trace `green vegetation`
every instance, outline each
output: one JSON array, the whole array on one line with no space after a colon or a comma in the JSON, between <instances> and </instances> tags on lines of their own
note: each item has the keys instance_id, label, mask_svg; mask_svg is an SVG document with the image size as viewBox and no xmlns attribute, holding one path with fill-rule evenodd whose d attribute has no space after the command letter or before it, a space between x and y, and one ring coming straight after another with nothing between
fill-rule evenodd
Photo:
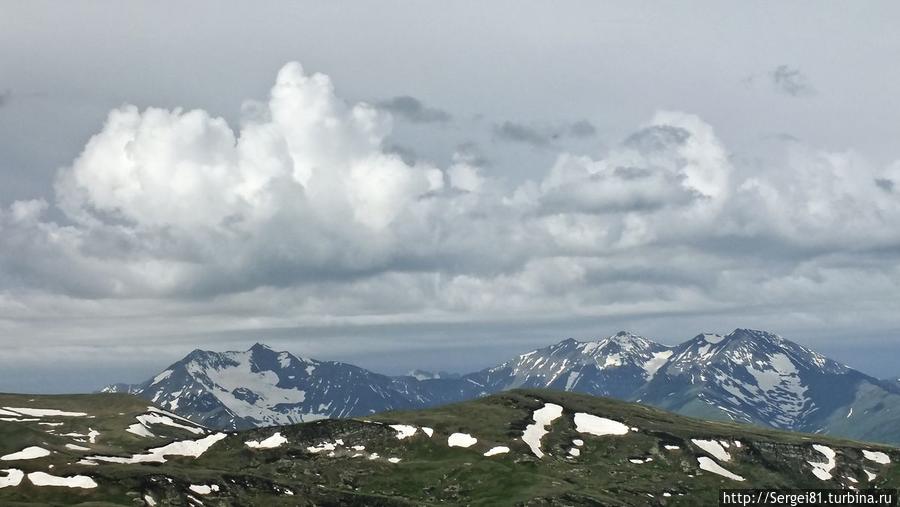
<instances>
[{"instance_id":1,"label":"green vegetation","mask_svg":"<svg viewBox=\"0 0 900 507\"><path fill-rule=\"evenodd\" d=\"M898 487L900 452L889 447L720 422L707 422L632 403L556 391L520 390L429 410L383 413L364 420L326 420L284 427L257 429L228 435L198 457L166 456L164 463L84 465L77 462L88 456L131 456L176 440L195 440L204 436L166 424L148 424L155 437L143 437L124 431L149 409L145 401L126 395L42 396L0 395L0 407L37 407L88 413L84 416L12 417L19 421L0 421L0 457L34 445L53 451L48 457L0 462L0 470L41 471L63 477L86 474L98 485L88 489L33 485L27 477L19 485L0 488L0 505L82 504L87 505L200 505L331 505L715 505L717 490L724 487ZM521 438L535 411L549 402L563 406L563 415L552 422L540 443L545 456L538 459ZM635 429L623 435L596 436L575 431L574 413L586 413L615 420ZM727 444L728 460L716 459L723 468L746 479L740 482L699 469L698 457L711 455L691 439L717 440ZM827 462L826 457L811 445L823 444L837 453L830 480L817 479L809 462ZM266 449L249 448L244 442L266 440L278 431L288 442ZM448 446L448 436L457 432L471 434L478 442L467 448ZM891 463L882 465L862 456L862 449L887 453ZM391 423L416 426L416 434L401 440ZM510 452L487 457L482 454L495 446L509 446ZM86 435L92 430L99 432L94 444L66 434ZM191 485L219 488L204 495L189 489ZM89 452L69 449L66 444L90 447ZM570 449L578 447L580 456L569 456ZM425 427L434 429L433 437L423 433ZM870 482L866 470L876 476Z\"/></svg>"}]
</instances>

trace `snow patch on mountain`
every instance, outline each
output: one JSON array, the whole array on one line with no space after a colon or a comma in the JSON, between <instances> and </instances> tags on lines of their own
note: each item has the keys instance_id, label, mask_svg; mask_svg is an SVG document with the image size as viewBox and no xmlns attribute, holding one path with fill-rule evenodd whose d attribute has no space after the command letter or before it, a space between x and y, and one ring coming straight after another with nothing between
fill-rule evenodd
<instances>
[{"instance_id":1,"label":"snow patch on mountain","mask_svg":"<svg viewBox=\"0 0 900 507\"><path fill-rule=\"evenodd\" d=\"M819 462L807 461L813 467L812 471L815 476L821 480L827 481L832 479L831 471L836 467L836 452L829 447L819 444L814 444L813 448L817 451L825 456L827 461L823 463Z\"/></svg>"},{"instance_id":2,"label":"snow patch on mountain","mask_svg":"<svg viewBox=\"0 0 900 507\"><path fill-rule=\"evenodd\" d=\"M230 357L235 363L216 369L204 369L193 363L188 364L188 372L193 375L204 375L220 390L217 394L220 401L233 412L240 416L261 418L265 416L266 410L280 404L296 404L305 400L305 391L294 388L282 388L278 386L280 379L274 371L253 371L250 353L231 353ZM238 398L234 392L239 390L245 390L254 393L253 402Z\"/></svg>"},{"instance_id":3,"label":"snow patch on mountain","mask_svg":"<svg viewBox=\"0 0 900 507\"><path fill-rule=\"evenodd\" d=\"M23 471L16 469L5 469L0 471L0 489L7 487L14 487L20 484L25 475Z\"/></svg>"},{"instance_id":4,"label":"snow patch on mountain","mask_svg":"<svg viewBox=\"0 0 900 507\"><path fill-rule=\"evenodd\" d=\"M195 485L191 484L188 489L196 494L205 495L211 494L213 492L218 492L220 489L218 485Z\"/></svg>"},{"instance_id":5,"label":"snow patch on mountain","mask_svg":"<svg viewBox=\"0 0 900 507\"><path fill-rule=\"evenodd\" d=\"M277 432L272 435L260 441L254 440L246 441L245 445L250 448L261 449L269 449L276 448L288 442L287 438L283 437L280 432Z\"/></svg>"},{"instance_id":6,"label":"snow patch on mountain","mask_svg":"<svg viewBox=\"0 0 900 507\"><path fill-rule=\"evenodd\" d=\"M549 403L545 403L543 407L534 411L532 416L534 423L527 425L523 433L522 439L530 448L535 455L540 459L544 454L541 449L541 439L548 431L547 427L556 419L561 417L563 409L560 405Z\"/></svg>"},{"instance_id":7,"label":"snow patch on mountain","mask_svg":"<svg viewBox=\"0 0 900 507\"><path fill-rule=\"evenodd\" d=\"M172 373L172 370L166 370L154 377L150 385L155 385L169 377Z\"/></svg>"},{"instance_id":8,"label":"snow patch on mountain","mask_svg":"<svg viewBox=\"0 0 900 507\"><path fill-rule=\"evenodd\" d=\"M55 409L15 407L4 407L2 408L8 411L12 411L22 415L37 417L80 417L87 416L87 413L81 412L64 411Z\"/></svg>"},{"instance_id":9,"label":"snow patch on mountain","mask_svg":"<svg viewBox=\"0 0 900 507\"><path fill-rule=\"evenodd\" d=\"M0 457L0 461L8 461L29 460L49 456L52 452L39 446L29 446L17 452L11 453Z\"/></svg>"},{"instance_id":10,"label":"snow patch on mountain","mask_svg":"<svg viewBox=\"0 0 900 507\"><path fill-rule=\"evenodd\" d=\"M56 476L43 472L32 472L27 475L30 482L36 486L50 486L89 489L95 488L99 485L89 476L79 475L64 477Z\"/></svg>"},{"instance_id":11,"label":"snow patch on mountain","mask_svg":"<svg viewBox=\"0 0 900 507\"><path fill-rule=\"evenodd\" d=\"M466 433L461 433L457 432L452 434L448 437L448 447L461 447L465 448L470 447L476 443L477 443L477 439Z\"/></svg>"},{"instance_id":12,"label":"snow patch on mountain","mask_svg":"<svg viewBox=\"0 0 900 507\"><path fill-rule=\"evenodd\" d=\"M155 436L144 424L140 423L136 423L129 425L126 429L127 432L137 435L137 436L153 438Z\"/></svg>"},{"instance_id":13,"label":"snow patch on mountain","mask_svg":"<svg viewBox=\"0 0 900 507\"><path fill-rule=\"evenodd\" d=\"M890 460L889 456L885 453L876 451L862 450L863 454L865 458L876 463L885 465L890 464Z\"/></svg>"},{"instance_id":14,"label":"snow patch on mountain","mask_svg":"<svg viewBox=\"0 0 900 507\"><path fill-rule=\"evenodd\" d=\"M744 477L733 473L725 469L709 457L703 456L698 458L698 464L701 469L736 481L745 481Z\"/></svg>"},{"instance_id":15,"label":"snow patch on mountain","mask_svg":"<svg viewBox=\"0 0 900 507\"><path fill-rule=\"evenodd\" d=\"M224 433L217 433L197 440L184 440L172 442L164 446L150 449L146 453L135 454L130 457L108 456L99 455L86 457L89 460L123 464L150 463L156 462L161 463L166 461L165 456L185 456L197 458L207 451L214 444L228 436Z\"/></svg>"},{"instance_id":16,"label":"snow patch on mountain","mask_svg":"<svg viewBox=\"0 0 900 507\"><path fill-rule=\"evenodd\" d=\"M496 455L508 453L510 451L509 447L503 446L496 446L483 453L483 456L488 457Z\"/></svg>"},{"instance_id":17,"label":"snow patch on mountain","mask_svg":"<svg viewBox=\"0 0 900 507\"><path fill-rule=\"evenodd\" d=\"M668 360L672 355L674 351L668 350L653 353L652 357L643 365L643 368L646 372L648 377L653 377L656 373Z\"/></svg>"},{"instance_id":18,"label":"snow patch on mountain","mask_svg":"<svg viewBox=\"0 0 900 507\"><path fill-rule=\"evenodd\" d=\"M396 438L399 440L402 440L413 436L417 431L416 426L398 424L396 425L391 425L389 426L397 432Z\"/></svg>"},{"instance_id":19,"label":"snow patch on mountain","mask_svg":"<svg viewBox=\"0 0 900 507\"><path fill-rule=\"evenodd\" d=\"M720 443L714 440L692 439L692 443L719 460L727 462L731 460L731 456L723 447Z\"/></svg>"},{"instance_id":20,"label":"snow patch on mountain","mask_svg":"<svg viewBox=\"0 0 900 507\"><path fill-rule=\"evenodd\" d=\"M188 425L182 424L175 421L169 416L156 413L149 413L136 416L136 419L143 425L148 428L155 424L168 426L181 429L196 434L202 434L205 432L203 429L192 424Z\"/></svg>"},{"instance_id":21,"label":"snow patch on mountain","mask_svg":"<svg viewBox=\"0 0 900 507\"><path fill-rule=\"evenodd\" d=\"M623 435L629 433L629 427L620 422L586 413L576 413L574 417L577 432L589 434L597 436L616 435Z\"/></svg>"}]
</instances>

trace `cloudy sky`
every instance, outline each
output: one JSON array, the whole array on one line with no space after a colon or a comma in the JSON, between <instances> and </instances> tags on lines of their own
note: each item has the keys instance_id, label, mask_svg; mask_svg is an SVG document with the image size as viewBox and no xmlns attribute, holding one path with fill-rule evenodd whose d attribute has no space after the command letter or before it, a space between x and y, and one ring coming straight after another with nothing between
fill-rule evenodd
<instances>
[{"instance_id":1,"label":"cloudy sky","mask_svg":"<svg viewBox=\"0 0 900 507\"><path fill-rule=\"evenodd\" d=\"M206 2L0 2L0 391L85 391L112 381L140 381L195 348L244 349L257 340L306 356L346 360L390 374L417 367L467 371L569 336L588 340L626 328L671 345L703 331L727 332L738 326L772 330L878 376L897 375L900 321L900 111L898 2L515 2L340 3L322 2Z\"/></svg>"}]
</instances>

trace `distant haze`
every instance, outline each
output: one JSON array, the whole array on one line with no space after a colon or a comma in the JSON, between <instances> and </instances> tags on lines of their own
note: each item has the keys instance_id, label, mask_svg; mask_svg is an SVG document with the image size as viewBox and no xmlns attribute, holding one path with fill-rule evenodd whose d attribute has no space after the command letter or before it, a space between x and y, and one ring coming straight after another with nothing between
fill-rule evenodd
<instances>
[{"instance_id":1,"label":"distant haze","mask_svg":"<svg viewBox=\"0 0 900 507\"><path fill-rule=\"evenodd\" d=\"M900 319L900 69L890 64L900 53L897 2L725 2L655 3L425 2L342 5L299 1L252 4L129 2L0 2L0 391L82 391L117 381L141 381L195 348L244 349L257 340L302 356L350 361L389 374L418 368L467 372L567 337L590 339L627 329L670 344L702 332L728 332L739 326L774 331L875 376L896 376Z\"/></svg>"}]
</instances>

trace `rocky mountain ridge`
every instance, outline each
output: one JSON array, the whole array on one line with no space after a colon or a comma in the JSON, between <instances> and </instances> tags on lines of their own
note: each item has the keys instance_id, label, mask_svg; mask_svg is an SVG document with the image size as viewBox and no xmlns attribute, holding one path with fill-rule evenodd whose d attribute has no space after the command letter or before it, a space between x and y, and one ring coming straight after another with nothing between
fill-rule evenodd
<instances>
[{"instance_id":1,"label":"rocky mountain ridge","mask_svg":"<svg viewBox=\"0 0 900 507\"><path fill-rule=\"evenodd\" d=\"M701 334L672 348L624 331L599 340L582 342L571 339L531 351L496 366L461 376L436 375L425 372L393 377L382 375L345 363L302 358L258 344L243 352L195 351L142 384L106 386L104 392L127 392L141 396L196 422L223 429L239 429L316 420L367 415L383 411L418 409L476 398L516 388L545 388L637 401L687 415L716 420L730 420L789 430L824 433L883 442L900 442L900 384L878 380L770 332L738 328L727 335Z\"/></svg>"}]
</instances>

